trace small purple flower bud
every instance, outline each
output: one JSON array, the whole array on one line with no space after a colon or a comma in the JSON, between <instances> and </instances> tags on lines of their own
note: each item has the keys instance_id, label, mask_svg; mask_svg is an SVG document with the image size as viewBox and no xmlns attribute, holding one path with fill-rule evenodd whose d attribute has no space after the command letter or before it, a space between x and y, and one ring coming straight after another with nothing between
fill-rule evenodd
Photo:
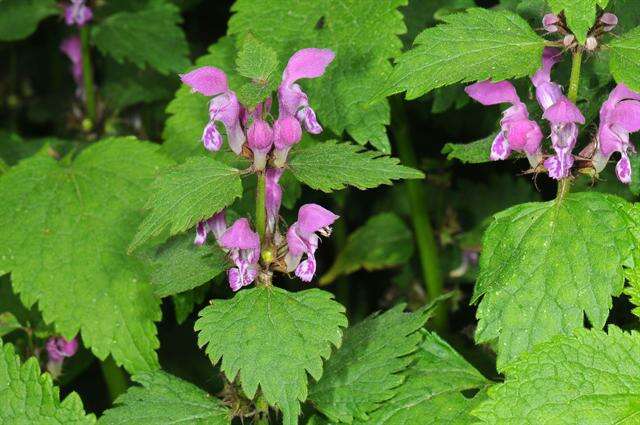
<instances>
[{"instance_id":1,"label":"small purple flower bud","mask_svg":"<svg viewBox=\"0 0 640 425\"><path fill-rule=\"evenodd\" d=\"M585 48L589 51L593 51L597 48L598 44L598 43L597 39L593 36L589 36L586 41L585 46Z\"/></svg>"},{"instance_id":2,"label":"small purple flower bud","mask_svg":"<svg viewBox=\"0 0 640 425\"><path fill-rule=\"evenodd\" d=\"M264 170L266 163L266 158L273 145L273 131L267 122L257 117L252 123L247 132L247 144L253 153L254 159L254 168L257 170Z\"/></svg>"},{"instance_id":3,"label":"small purple flower bud","mask_svg":"<svg viewBox=\"0 0 640 425\"><path fill-rule=\"evenodd\" d=\"M610 31L618 25L618 18L615 14L607 12L608 13L605 13L601 16L599 21L604 25L603 29L606 33Z\"/></svg>"},{"instance_id":4,"label":"small purple flower bud","mask_svg":"<svg viewBox=\"0 0 640 425\"><path fill-rule=\"evenodd\" d=\"M82 27L92 19L93 15L91 9L85 5L85 0L71 0L71 4L65 6L64 14L65 16L65 23L69 26L76 25Z\"/></svg>"},{"instance_id":5,"label":"small purple flower bud","mask_svg":"<svg viewBox=\"0 0 640 425\"><path fill-rule=\"evenodd\" d=\"M62 337L52 337L47 340L46 344L46 348L49 360L53 362L61 363L65 358L73 356L77 352L78 346L78 342L76 337L69 341Z\"/></svg>"},{"instance_id":6,"label":"small purple flower bud","mask_svg":"<svg viewBox=\"0 0 640 425\"><path fill-rule=\"evenodd\" d=\"M205 127L203 131L202 140L204 146L206 150L214 152L220 150L223 142L222 137L216 127L215 122L210 121Z\"/></svg>"},{"instance_id":7,"label":"small purple flower bud","mask_svg":"<svg viewBox=\"0 0 640 425\"><path fill-rule=\"evenodd\" d=\"M567 34L563 39L563 45L568 48L573 44L575 40L575 36L572 34Z\"/></svg>"},{"instance_id":8,"label":"small purple flower bud","mask_svg":"<svg viewBox=\"0 0 640 425\"><path fill-rule=\"evenodd\" d=\"M557 25L559 21L560 21L558 16L554 14L550 13L543 16L542 22L544 29L549 33L554 33L558 31L559 29Z\"/></svg>"},{"instance_id":9,"label":"small purple flower bud","mask_svg":"<svg viewBox=\"0 0 640 425\"><path fill-rule=\"evenodd\" d=\"M620 182L627 184L631 183L632 177L631 165L627 154L625 152L621 157L621 158L616 165L616 174Z\"/></svg>"},{"instance_id":10,"label":"small purple flower bud","mask_svg":"<svg viewBox=\"0 0 640 425\"><path fill-rule=\"evenodd\" d=\"M275 166L281 168L285 166L288 153L292 146L296 144L301 140L302 134L302 129L297 119L291 116L284 116L275 121L273 128L274 148L275 146L274 157L274 162Z\"/></svg>"}]
</instances>

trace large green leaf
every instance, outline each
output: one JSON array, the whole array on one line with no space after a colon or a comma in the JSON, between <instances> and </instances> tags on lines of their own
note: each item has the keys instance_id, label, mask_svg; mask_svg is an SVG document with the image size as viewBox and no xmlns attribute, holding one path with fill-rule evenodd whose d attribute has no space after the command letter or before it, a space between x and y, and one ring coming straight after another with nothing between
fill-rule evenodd
<instances>
[{"instance_id":1,"label":"large green leaf","mask_svg":"<svg viewBox=\"0 0 640 425\"><path fill-rule=\"evenodd\" d=\"M457 159L464 163L469 163L473 164L489 162L490 158L491 145L496 136L495 133L485 138L465 144L453 143L447 143L442 150L442 153L447 155L448 160Z\"/></svg>"},{"instance_id":2,"label":"large green leaf","mask_svg":"<svg viewBox=\"0 0 640 425\"><path fill-rule=\"evenodd\" d=\"M499 370L521 353L557 334L569 334L574 330L583 326L584 313L595 328L603 328L612 304L611 297L621 293L624 281L623 266L629 259L635 242L630 230L633 222L629 214L629 204L622 199L598 193L582 193L569 194L564 200L522 204L497 214L484 236L479 277L474 291L473 302L484 296L478 307L477 315L479 322L475 340L482 342L498 339L497 349L498 353L497 365Z\"/></svg>"},{"instance_id":3,"label":"large green leaf","mask_svg":"<svg viewBox=\"0 0 640 425\"><path fill-rule=\"evenodd\" d=\"M102 425L134 424L139 425L167 425L181 423L203 425L229 425L231 421L231 412L221 401L205 392L194 385L162 371L153 372L134 375L132 379L143 387L133 386L115 401L116 407L107 410L98 423Z\"/></svg>"},{"instance_id":4,"label":"large green leaf","mask_svg":"<svg viewBox=\"0 0 640 425\"><path fill-rule=\"evenodd\" d=\"M198 341L200 346L207 346L206 351L214 364L222 358L221 369L231 381L239 374L243 391L248 397L253 398L259 386L268 403L278 407L283 413L284 425L296 425L301 403L307 399L308 372L315 380L321 379L323 366L322 359L331 355L331 345L339 346L342 338L341 327L345 327L347 323L343 307L333 300L330 293L316 289L311 289L293 293L271 286L241 290L231 300L215 300L200 312L200 318L194 327L199 332Z\"/></svg>"},{"instance_id":5,"label":"large green leaf","mask_svg":"<svg viewBox=\"0 0 640 425\"><path fill-rule=\"evenodd\" d=\"M391 70L389 59L400 54L402 44L398 36L406 31L401 14L397 8L406 4L408 0L316 0L311 2L303 0L240 0L235 2L232 9L235 13L229 21L229 34L240 34L251 33L277 51L283 65L297 49L312 47L331 48L337 56L323 77L309 81L300 81L309 96L310 105L316 110L319 121L336 134L340 135L346 130L360 145L369 142L379 150L390 153L390 147L385 128L390 122L389 104L383 99L367 106L371 93L378 90L381 82Z\"/></svg>"},{"instance_id":6,"label":"large green leaf","mask_svg":"<svg viewBox=\"0 0 640 425\"><path fill-rule=\"evenodd\" d=\"M338 255L333 265L320 280L320 284L326 284L330 283L342 274L350 274L362 268L371 271L402 265L410 259L413 253L413 235L402 220L392 213L381 213L369 219L365 224L350 235L343 249Z\"/></svg>"},{"instance_id":7,"label":"large green leaf","mask_svg":"<svg viewBox=\"0 0 640 425\"><path fill-rule=\"evenodd\" d=\"M540 66L544 40L534 32L524 19L513 13L505 10L495 11L477 8L471 8L467 12L447 15L441 19L446 23L425 30L416 38L413 48L398 58L393 72L380 95L388 95L405 91L407 99L416 98L436 88L460 82L469 82L491 78L496 81L533 74Z\"/></svg>"},{"instance_id":8,"label":"large green leaf","mask_svg":"<svg viewBox=\"0 0 640 425\"><path fill-rule=\"evenodd\" d=\"M43 18L60 12L55 0L0 0L0 41L9 41L18 40L26 37L35 31L38 24Z\"/></svg>"},{"instance_id":9,"label":"large green leaf","mask_svg":"<svg viewBox=\"0 0 640 425\"><path fill-rule=\"evenodd\" d=\"M349 143L339 143L335 141L329 141L298 149L293 152L289 161L289 167L294 176L303 183L313 188L327 192L343 189L349 184L360 189L366 189L376 187L382 184L391 184L391 180L402 179L417 179L425 177L422 172L399 164L399 159L379 154L379 152L363 150L360 146Z\"/></svg>"},{"instance_id":10,"label":"large green leaf","mask_svg":"<svg viewBox=\"0 0 640 425\"><path fill-rule=\"evenodd\" d=\"M553 13L557 14L564 12L567 24L580 43L584 44L587 38L587 34L590 28L595 24L596 12L596 7L598 3L604 3L604 0L548 0L549 5Z\"/></svg>"},{"instance_id":11,"label":"large green leaf","mask_svg":"<svg viewBox=\"0 0 640 425\"><path fill-rule=\"evenodd\" d=\"M168 227L170 235L175 235L193 227L200 221L209 218L226 207L232 204L234 200L242 195L242 187L239 170L228 166L209 157L193 157L182 164L170 169L155 181L153 193L146 205L150 212L141 224L129 248L132 251L150 239L161 234Z\"/></svg>"},{"instance_id":12,"label":"large green leaf","mask_svg":"<svg viewBox=\"0 0 640 425\"><path fill-rule=\"evenodd\" d=\"M69 339L81 330L83 342L102 360L111 352L116 361L131 371L158 367L155 350L158 346L154 321L161 319L159 301L154 295L142 262L126 255L126 248L142 217L140 210L150 193L151 183L160 169L169 165L169 161L158 153L158 146L124 137L101 141L86 149L70 164L59 162L48 156L40 155L24 160L0 178L0 263L0 274L11 272L13 286L26 306L38 305L47 323L54 322L57 330Z\"/></svg>"},{"instance_id":13,"label":"large green leaf","mask_svg":"<svg viewBox=\"0 0 640 425\"><path fill-rule=\"evenodd\" d=\"M118 12L109 16L93 28L92 39L100 50L120 62L127 60L143 69L147 64L164 74L184 71L190 64L188 57L189 52L186 37L179 25L182 20L178 7L165 0L147 0L139 10Z\"/></svg>"},{"instance_id":14,"label":"large green leaf","mask_svg":"<svg viewBox=\"0 0 640 425\"><path fill-rule=\"evenodd\" d=\"M573 336L558 336L547 342L540 344L505 368L506 381L489 389L488 399L472 412L485 423L496 424L578 424L591 425L636 424L640 415L640 335L636 332L628 333L610 325L608 334L599 330L577 330Z\"/></svg>"},{"instance_id":15,"label":"large green leaf","mask_svg":"<svg viewBox=\"0 0 640 425\"><path fill-rule=\"evenodd\" d=\"M480 392L472 398L465 397L461 391L482 389L490 383L485 378L449 345L434 333L423 332L425 339L415 354L416 362L405 371L406 380L396 391L395 397L385 403L377 410L372 413L369 421L363 422L358 421L357 424L384 425L430 424L465 425L472 423L470 412L484 397L484 392Z\"/></svg>"},{"instance_id":16,"label":"large green leaf","mask_svg":"<svg viewBox=\"0 0 640 425\"><path fill-rule=\"evenodd\" d=\"M611 54L610 65L611 72L618 83L623 83L633 90L640 91L640 27L637 27L627 33L611 42L610 47Z\"/></svg>"},{"instance_id":17,"label":"large green leaf","mask_svg":"<svg viewBox=\"0 0 640 425\"><path fill-rule=\"evenodd\" d=\"M95 423L95 417L91 415L86 415L80 397L75 393L69 394L64 400L60 402L59 388L53 386L50 374L41 374L37 358L31 357L23 365L11 344L2 345L0 340L0 422L4 424L25 425L29 424L48 425L67 424L71 425L90 424Z\"/></svg>"},{"instance_id":18,"label":"large green leaf","mask_svg":"<svg viewBox=\"0 0 640 425\"><path fill-rule=\"evenodd\" d=\"M321 412L334 421L351 423L354 417L363 420L369 418L367 414L395 395L396 389L405 379L398 373L405 369L412 360L411 354L422 340L422 336L417 330L423 326L431 313L431 309L423 309L415 313L403 313L404 305L399 305L387 312L371 316L346 331L342 345L329 359L325 365L325 371L321 379L310 387L309 398Z\"/></svg>"}]
</instances>

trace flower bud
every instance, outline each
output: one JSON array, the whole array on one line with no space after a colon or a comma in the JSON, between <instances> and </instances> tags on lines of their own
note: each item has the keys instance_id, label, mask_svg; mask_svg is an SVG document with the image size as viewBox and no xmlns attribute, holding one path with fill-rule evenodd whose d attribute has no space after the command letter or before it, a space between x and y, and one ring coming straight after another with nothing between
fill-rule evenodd
<instances>
[{"instance_id":1,"label":"flower bud","mask_svg":"<svg viewBox=\"0 0 640 425\"><path fill-rule=\"evenodd\" d=\"M563 41L563 45L568 48L569 47L573 44L575 40L575 36L572 34L568 34L564 37Z\"/></svg>"},{"instance_id":2,"label":"flower bud","mask_svg":"<svg viewBox=\"0 0 640 425\"><path fill-rule=\"evenodd\" d=\"M302 133L302 129L298 120L292 116L285 116L284 118L280 118L274 123L273 132L275 152L274 153L274 162L276 166L280 168L284 167L290 148L301 140Z\"/></svg>"},{"instance_id":3,"label":"flower bud","mask_svg":"<svg viewBox=\"0 0 640 425\"><path fill-rule=\"evenodd\" d=\"M611 31L618 23L618 18L615 14L607 12L602 15L599 19L600 23L604 24L603 31L607 32Z\"/></svg>"},{"instance_id":4,"label":"flower bud","mask_svg":"<svg viewBox=\"0 0 640 425\"><path fill-rule=\"evenodd\" d=\"M586 41L585 46L585 48L589 51L595 51L598 45L597 39L595 37L591 36L589 36Z\"/></svg>"},{"instance_id":5,"label":"flower bud","mask_svg":"<svg viewBox=\"0 0 640 425\"><path fill-rule=\"evenodd\" d=\"M544 29L549 33L554 33L558 31L559 29L557 24L560 22L559 17L554 14L550 13L543 16L542 22Z\"/></svg>"},{"instance_id":6,"label":"flower bud","mask_svg":"<svg viewBox=\"0 0 640 425\"><path fill-rule=\"evenodd\" d=\"M247 132L247 142L248 146L252 151L254 155L254 166L256 170L263 170L266 165L266 157L270 150L273 144L273 131L267 122L258 118L252 123Z\"/></svg>"}]
</instances>

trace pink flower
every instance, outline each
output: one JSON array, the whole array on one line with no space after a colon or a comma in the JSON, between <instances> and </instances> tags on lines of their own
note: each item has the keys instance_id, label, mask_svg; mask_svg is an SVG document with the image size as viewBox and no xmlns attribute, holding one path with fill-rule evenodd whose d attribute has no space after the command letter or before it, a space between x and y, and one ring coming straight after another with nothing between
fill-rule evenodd
<instances>
[{"instance_id":1,"label":"pink flower","mask_svg":"<svg viewBox=\"0 0 640 425\"><path fill-rule=\"evenodd\" d=\"M301 140L302 134L302 129L297 119L292 116L284 116L275 121L273 128L274 146L274 163L276 166L281 168L285 166L287 157L290 149Z\"/></svg>"},{"instance_id":2,"label":"pink flower","mask_svg":"<svg viewBox=\"0 0 640 425\"><path fill-rule=\"evenodd\" d=\"M258 263L260 252L260 240L258 234L253 232L247 219L242 218L235 221L232 226L225 231L218 240L221 247L229 251L230 257L236 266L228 270L228 278L231 289L235 292L243 287L251 284L257 276L258 272Z\"/></svg>"},{"instance_id":3,"label":"pink flower","mask_svg":"<svg viewBox=\"0 0 640 425\"><path fill-rule=\"evenodd\" d=\"M228 141L231 148L236 154L240 154L245 140L245 136L240 121L241 107L234 92L229 89L226 74L216 67L205 66L180 75L182 82L191 87L193 91L212 98L209 105L209 122L203 130L202 140L206 149L210 151L219 151L222 145L222 138L216 126L216 122L222 122L226 129Z\"/></svg>"},{"instance_id":4,"label":"pink flower","mask_svg":"<svg viewBox=\"0 0 640 425\"><path fill-rule=\"evenodd\" d=\"M323 75L327 66L331 63L336 55L329 49L306 48L298 51L292 55L283 73L281 84L278 89L279 107L279 117L293 116L304 126L307 131L313 134L318 134L322 132L322 128L317 121L315 113L308 103L308 98L296 81L303 78L316 78Z\"/></svg>"},{"instance_id":5,"label":"pink flower","mask_svg":"<svg viewBox=\"0 0 640 425\"><path fill-rule=\"evenodd\" d=\"M83 26L91 20L93 16L91 9L85 5L85 0L71 0L71 4L65 6L64 14L65 22L68 26L77 25L80 27Z\"/></svg>"},{"instance_id":6,"label":"pink flower","mask_svg":"<svg viewBox=\"0 0 640 425\"><path fill-rule=\"evenodd\" d=\"M543 26L545 30L549 33L553 33L558 32L559 28L557 24L561 21L557 15L551 13L547 13L549 14L544 15L542 21Z\"/></svg>"},{"instance_id":7,"label":"pink flower","mask_svg":"<svg viewBox=\"0 0 640 425\"><path fill-rule=\"evenodd\" d=\"M265 202L266 206L267 223L266 225L268 233L273 234L278 233L277 225L279 213L281 205L283 191L279 184L279 180L283 174L284 170L280 168L270 168L265 171L266 185L266 198Z\"/></svg>"},{"instance_id":8,"label":"pink flower","mask_svg":"<svg viewBox=\"0 0 640 425\"><path fill-rule=\"evenodd\" d=\"M253 153L254 159L254 169L260 171L266 167L267 155L270 151L273 145L273 131L267 122L260 118L253 119L253 121L247 132L247 144Z\"/></svg>"},{"instance_id":9,"label":"pink flower","mask_svg":"<svg viewBox=\"0 0 640 425\"><path fill-rule=\"evenodd\" d=\"M599 19L600 23L604 24L603 30L606 32L610 31L617 26L618 22L618 18L615 14L607 12L602 15Z\"/></svg>"},{"instance_id":10,"label":"pink flower","mask_svg":"<svg viewBox=\"0 0 640 425\"><path fill-rule=\"evenodd\" d=\"M72 64L71 71L74 81L76 84L76 97L81 98L83 95L83 78L82 55L81 41L79 36L71 36L63 40L60 46L60 50L69 58Z\"/></svg>"},{"instance_id":11,"label":"pink flower","mask_svg":"<svg viewBox=\"0 0 640 425\"><path fill-rule=\"evenodd\" d=\"M47 340L45 347L46 346L48 357L51 362L58 363L62 363L65 358L73 356L77 352L78 346L78 342L76 337L69 341L62 337L52 337Z\"/></svg>"},{"instance_id":12,"label":"pink flower","mask_svg":"<svg viewBox=\"0 0 640 425\"><path fill-rule=\"evenodd\" d=\"M298 216L298 220L289 227L287 234L287 238L288 252L285 259L288 272L295 271L296 276L305 282L310 282L315 274L316 268L315 252L318 246L320 238L316 233L325 236L329 236L331 232L331 226L338 216L316 204L305 204L299 209ZM306 255L306 259L302 261L302 255Z\"/></svg>"},{"instance_id":13,"label":"pink flower","mask_svg":"<svg viewBox=\"0 0 640 425\"><path fill-rule=\"evenodd\" d=\"M196 231L196 236L194 242L197 245L203 245L206 241L208 233L213 233L213 234L217 241L227 229L226 222L226 215L224 210L217 213L207 220L201 221L197 224Z\"/></svg>"}]
</instances>

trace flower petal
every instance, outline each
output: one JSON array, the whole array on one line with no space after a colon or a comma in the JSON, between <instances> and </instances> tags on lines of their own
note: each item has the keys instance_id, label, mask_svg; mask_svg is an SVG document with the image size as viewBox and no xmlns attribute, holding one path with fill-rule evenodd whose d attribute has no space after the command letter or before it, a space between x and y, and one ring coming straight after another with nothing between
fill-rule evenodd
<instances>
[{"instance_id":1,"label":"flower petal","mask_svg":"<svg viewBox=\"0 0 640 425\"><path fill-rule=\"evenodd\" d=\"M487 80L470 85L465 88L465 91L470 97L484 105L493 105L503 103L518 103L520 101L515 88L512 83L505 81L494 83L489 80Z\"/></svg>"},{"instance_id":2,"label":"flower petal","mask_svg":"<svg viewBox=\"0 0 640 425\"><path fill-rule=\"evenodd\" d=\"M283 73L282 84L287 86L302 78L316 78L323 75L328 65L332 62L335 57L335 53L329 49L306 48L298 51L291 56Z\"/></svg>"},{"instance_id":3,"label":"flower petal","mask_svg":"<svg viewBox=\"0 0 640 425\"><path fill-rule=\"evenodd\" d=\"M305 204L298 210L298 229L302 235L310 234L330 225L340 217L334 214L330 211L317 204Z\"/></svg>"},{"instance_id":4,"label":"flower petal","mask_svg":"<svg viewBox=\"0 0 640 425\"><path fill-rule=\"evenodd\" d=\"M221 236L218 243L224 248L229 249L243 249L252 250L260 248L260 242L258 234L252 230L248 220L246 218L242 218L235 221L232 226L227 229Z\"/></svg>"},{"instance_id":5,"label":"flower petal","mask_svg":"<svg viewBox=\"0 0 640 425\"><path fill-rule=\"evenodd\" d=\"M585 124L585 119L580 110L570 101L565 97L563 97L545 111L542 117L552 123L566 123L570 122L582 124Z\"/></svg>"},{"instance_id":6,"label":"flower petal","mask_svg":"<svg viewBox=\"0 0 640 425\"><path fill-rule=\"evenodd\" d=\"M180 74L181 81L191 87L193 91L200 93L206 96L214 96L228 91L228 84L226 74L220 69L210 66L205 66L196 69L185 74Z\"/></svg>"}]
</instances>

